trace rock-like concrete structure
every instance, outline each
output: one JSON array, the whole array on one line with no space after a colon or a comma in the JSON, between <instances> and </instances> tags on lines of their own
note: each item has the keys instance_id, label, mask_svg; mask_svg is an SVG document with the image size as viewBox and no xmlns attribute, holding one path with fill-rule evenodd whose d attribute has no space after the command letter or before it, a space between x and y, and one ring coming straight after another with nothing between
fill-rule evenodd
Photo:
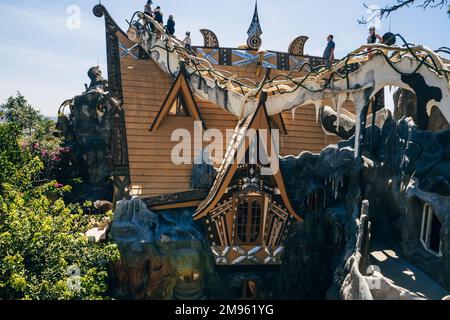
<instances>
[{"instance_id":1,"label":"rock-like concrete structure","mask_svg":"<svg viewBox=\"0 0 450 320\"><path fill-rule=\"evenodd\" d=\"M145 204L137 197L129 201L125 200L118 202L111 231L112 237L119 246L122 257L121 262L113 265L114 291L115 296L128 299L202 299L208 295L208 287L213 286L211 282L213 272L212 263L205 237L200 229L192 220L193 210L188 210L154 213L148 210Z\"/></svg>"},{"instance_id":2,"label":"rock-like concrete structure","mask_svg":"<svg viewBox=\"0 0 450 320\"><path fill-rule=\"evenodd\" d=\"M217 271L204 234L192 220L193 210L176 210L160 212L156 214L148 210L144 203L137 198L130 201L121 201L117 206L112 227L112 236L122 252L122 262L113 267L117 297L140 299L210 298L234 299L242 297L242 281L250 279L258 283L257 299L326 299L328 289L335 283L343 281L346 273L345 262L351 254L356 241L356 228L355 217L358 213L353 204L360 198L358 184L350 182L356 178L363 163L354 159L351 149L334 146L324 150L320 155L305 153L297 157L282 158L281 167L283 171L293 173L286 182L292 199L299 213L303 213L305 221L295 226L291 237L287 242L282 267L258 270L223 270ZM335 290L333 294L337 297L338 285L334 285ZM193 296L188 296L186 292L191 292Z\"/></svg>"},{"instance_id":3,"label":"rock-like concrete structure","mask_svg":"<svg viewBox=\"0 0 450 320\"><path fill-rule=\"evenodd\" d=\"M81 184L74 185L70 200L75 202L94 201L101 199L111 201L113 196L113 185L112 181L113 169L113 147L112 142L114 119L114 115L120 107L120 103L109 93L107 81L103 79L100 69L93 66L88 72L91 82L84 93L63 103L60 109L57 128L65 139L64 147L70 149L70 157L62 180L68 179L81 178ZM63 113L68 106L69 113Z\"/></svg>"},{"instance_id":4,"label":"rock-like concrete structure","mask_svg":"<svg viewBox=\"0 0 450 320\"><path fill-rule=\"evenodd\" d=\"M370 271L368 252L371 238L377 241L381 239L400 245L403 257L421 268L444 286L450 287L449 270L449 217L450 199L448 190L449 130L436 133L418 130L411 117L396 122L389 116L381 127L368 127L364 145L364 157L355 159L353 148L354 138L326 148L319 154L303 153L296 157L281 158L280 165L290 198L295 209L305 220L295 225L287 242L281 267L264 271L216 270L204 233L192 220L193 210L176 210L153 213L138 199L120 202L117 206L111 233L122 252L122 262L114 266L116 293L118 297L141 299L187 299L212 298L233 299L240 298L243 279L252 279L259 284L256 298L266 299L423 299L406 289L395 285L378 271ZM428 251L421 242L423 207L425 203L430 205L442 225L440 232L441 254L437 255ZM209 177L213 169L204 165L193 171L195 175ZM360 210L363 198L370 201L370 209L366 203Z\"/></svg>"}]
</instances>

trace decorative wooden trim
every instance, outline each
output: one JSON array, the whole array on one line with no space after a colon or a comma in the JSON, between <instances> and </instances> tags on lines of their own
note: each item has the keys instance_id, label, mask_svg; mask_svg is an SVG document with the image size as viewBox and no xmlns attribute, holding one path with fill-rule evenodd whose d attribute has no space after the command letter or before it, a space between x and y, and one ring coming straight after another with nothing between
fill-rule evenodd
<instances>
[{"instance_id":1,"label":"decorative wooden trim","mask_svg":"<svg viewBox=\"0 0 450 320\"><path fill-rule=\"evenodd\" d=\"M284 246L265 246L243 245L239 245L235 246L212 246L211 249L217 266L260 266L281 265L282 263L281 259L285 250Z\"/></svg>"},{"instance_id":2,"label":"decorative wooden trim","mask_svg":"<svg viewBox=\"0 0 450 320\"><path fill-rule=\"evenodd\" d=\"M210 30L206 29L200 29L200 31L204 39L204 47L209 48L217 48L219 47L219 43L218 38L214 32Z\"/></svg>"},{"instance_id":3,"label":"decorative wooden trim","mask_svg":"<svg viewBox=\"0 0 450 320\"><path fill-rule=\"evenodd\" d=\"M219 47L193 46L192 49L201 57L207 60L214 65L232 66L241 66L254 64L260 61L261 56L256 49L223 47ZM301 65L305 63L310 63L313 67L325 64L324 59L320 57L275 51L270 50L263 54L262 65L265 68L287 71L296 69Z\"/></svg>"},{"instance_id":4,"label":"decorative wooden trim","mask_svg":"<svg viewBox=\"0 0 450 320\"><path fill-rule=\"evenodd\" d=\"M171 204L161 205L149 207L149 210L156 211L168 210L172 209L191 208L197 207L201 201L199 200L195 201L186 202Z\"/></svg>"},{"instance_id":5,"label":"decorative wooden trim","mask_svg":"<svg viewBox=\"0 0 450 320\"><path fill-rule=\"evenodd\" d=\"M130 189L131 181L128 154L128 148L125 119L125 113L123 107L123 95L119 46L118 32L126 37L126 35L115 22L111 17L106 9L103 5L99 4L94 7L93 12L96 17L100 18L104 16L105 20L107 57L108 77L109 93L120 101L121 105L119 109L115 111L111 142L113 152L114 188L114 202L126 198L130 199Z\"/></svg>"},{"instance_id":6,"label":"decorative wooden trim","mask_svg":"<svg viewBox=\"0 0 450 320\"><path fill-rule=\"evenodd\" d=\"M184 72L181 71L178 76L165 99L163 104L151 126L150 131L152 132L158 129L163 121L167 116L171 109L173 104L178 97L182 96L186 106L188 109L190 117L191 116L197 121L201 121L202 123L203 129L207 130L206 129L205 125L196 102L192 91L186 79Z\"/></svg>"},{"instance_id":7,"label":"decorative wooden trim","mask_svg":"<svg viewBox=\"0 0 450 320\"><path fill-rule=\"evenodd\" d=\"M299 36L293 40L289 46L288 52L292 55L304 55L304 50L305 44L309 39L309 37L305 36Z\"/></svg>"},{"instance_id":8,"label":"decorative wooden trim","mask_svg":"<svg viewBox=\"0 0 450 320\"><path fill-rule=\"evenodd\" d=\"M244 148L245 148L244 152L238 152L238 146L242 141L238 139L233 139L229 147L225 158L227 160L220 169L215 182L208 196L199 206L194 216L194 220L198 220L208 215L211 211L218 203L225 193L237 169L241 159L237 156L243 157L251 144L249 143L245 143ZM239 132L243 137L246 130L252 129L256 130L261 129L265 129L269 131L269 141L272 141L272 137L270 134L270 123L269 116L266 109L265 102L265 96L260 100L262 100L253 114L249 117L239 122L236 128L235 137ZM288 212L292 216L298 221L302 221L301 217L297 215L293 209L286 191L282 174L280 169L273 175L276 184L281 193L281 197ZM263 144L267 152L269 146Z\"/></svg>"},{"instance_id":9,"label":"decorative wooden trim","mask_svg":"<svg viewBox=\"0 0 450 320\"><path fill-rule=\"evenodd\" d=\"M144 198L143 200L149 209L150 210L162 210L178 208L196 207L207 195L207 191L199 190L193 190L195 191L190 191L171 194L167 194L154 197Z\"/></svg>"}]
</instances>

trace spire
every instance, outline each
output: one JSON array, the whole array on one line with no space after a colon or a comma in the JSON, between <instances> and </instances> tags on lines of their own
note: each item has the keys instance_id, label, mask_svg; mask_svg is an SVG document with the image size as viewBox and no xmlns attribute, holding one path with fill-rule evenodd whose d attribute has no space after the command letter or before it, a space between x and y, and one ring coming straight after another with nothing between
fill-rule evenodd
<instances>
[{"instance_id":1,"label":"spire","mask_svg":"<svg viewBox=\"0 0 450 320\"><path fill-rule=\"evenodd\" d=\"M263 34L259 19L258 10L257 0L256 0L255 5L255 9L252 21L247 33L249 37L256 36L258 37L262 35Z\"/></svg>"},{"instance_id":2,"label":"spire","mask_svg":"<svg viewBox=\"0 0 450 320\"><path fill-rule=\"evenodd\" d=\"M247 44L248 48L256 50L260 48L262 43L261 36L263 34L259 19L257 1L255 3L255 9L252 21L247 33L248 33L249 38L248 36Z\"/></svg>"}]
</instances>

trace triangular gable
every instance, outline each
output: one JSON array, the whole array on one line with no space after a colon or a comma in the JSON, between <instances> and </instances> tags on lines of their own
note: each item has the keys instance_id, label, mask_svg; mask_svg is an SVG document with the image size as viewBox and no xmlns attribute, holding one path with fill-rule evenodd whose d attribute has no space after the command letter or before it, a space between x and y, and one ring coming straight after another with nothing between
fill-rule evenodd
<instances>
[{"instance_id":1,"label":"triangular gable","mask_svg":"<svg viewBox=\"0 0 450 320\"><path fill-rule=\"evenodd\" d=\"M193 117L195 121L201 121L204 129L207 130L203 121L191 89L185 76L183 72L180 72L172 87L167 95L163 104L151 126L150 131L154 131L158 129L162 123L169 113L177 98L181 97L188 112L189 116Z\"/></svg>"},{"instance_id":2,"label":"triangular gable","mask_svg":"<svg viewBox=\"0 0 450 320\"><path fill-rule=\"evenodd\" d=\"M253 114L241 120L236 127L235 132L232 138L224 159L212 188L207 198L201 202L194 216L194 220L198 220L207 215L209 211L215 207L225 193L237 169L241 159L246 153L249 147L251 142L245 139L247 130L252 129L256 130L261 129L267 129L270 136L270 123L268 114L264 103L261 102ZM284 203L291 216L299 221L303 221L295 212L288 197L281 171L280 169L273 176L279 190ZM244 143L245 152L239 152L240 146ZM270 150L271 146L264 145L264 148ZM271 135L268 141L272 141Z\"/></svg>"}]
</instances>

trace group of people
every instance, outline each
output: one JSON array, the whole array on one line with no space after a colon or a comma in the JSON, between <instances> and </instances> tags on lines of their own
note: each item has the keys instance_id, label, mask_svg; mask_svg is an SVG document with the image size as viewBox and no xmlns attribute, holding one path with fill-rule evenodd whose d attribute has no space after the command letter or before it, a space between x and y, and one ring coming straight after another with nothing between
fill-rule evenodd
<instances>
[{"instance_id":1,"label":"group of people","mask_svg":"<svg viewBox=\"0 0 450 320\"><path fill-rule=\"evenodd\" d=\"M145 6L144 11L145 14L151 17L164 28L166 32L169 36L174 37L175 35L175 26L176 24L173 15L169 15L169 17L166 24L164 26L164 16L160 6L157 6L155 10L152 9L153 2L152 0L148 0ZM191 42L190 33L188 30L185 35L185 39L182 41L185 47L190 50L191 48ZM155 29L153 25L151 25L151 31L155 32L159 38L161 35L159 31Z\"/></svg>"},{"instance_id":2,"label":"group of people","mask_svg":"<svg viewBox=\"0 0 450 320\"><path fill-rule=\"evenodd\" d=\"M335 58L334 54L336 45L335 44L333 35L328 35L327 40L328 42L323 55L323 59L325 60L326 67L329 68L332 66ZM369 35L367 40L367 44L383 43L384 41L382 37L376 32L376 28L372 26L369 30Z\"/></svg>"},{"instance_id":3,"label":"group of people","mask_svg":"<svg viewBox=\"0 0 450 320\"><path fill-rule=\"evenodd\" d=\"M173 15L169 15L169 17L166 24L164 26L164 16L160 6L157 6L155 10L152 9L153 0L148 0L145 6L144 11L145 14L151 17L163 27L169 36L174 37L175 35L175 26L176 24ZM327 38L327 42L328 42L323 55L323 59L325 60L325 64L327 68L331 68L335 59L335 49L336 45L334 41L334 36L330 34ZM374 44L378 42L383 44L383 39L380 35L376 33L375 27L371 27L369 30L369 35L367 41L368 44ZM191 32L187 31L184 39L182 42L186 49L191 50L191 40L190 33ZM159 31L155 29L153 25L150 25L152 31L156 33L160 38L161 36Z\"/></svg>"}]
</instances>

